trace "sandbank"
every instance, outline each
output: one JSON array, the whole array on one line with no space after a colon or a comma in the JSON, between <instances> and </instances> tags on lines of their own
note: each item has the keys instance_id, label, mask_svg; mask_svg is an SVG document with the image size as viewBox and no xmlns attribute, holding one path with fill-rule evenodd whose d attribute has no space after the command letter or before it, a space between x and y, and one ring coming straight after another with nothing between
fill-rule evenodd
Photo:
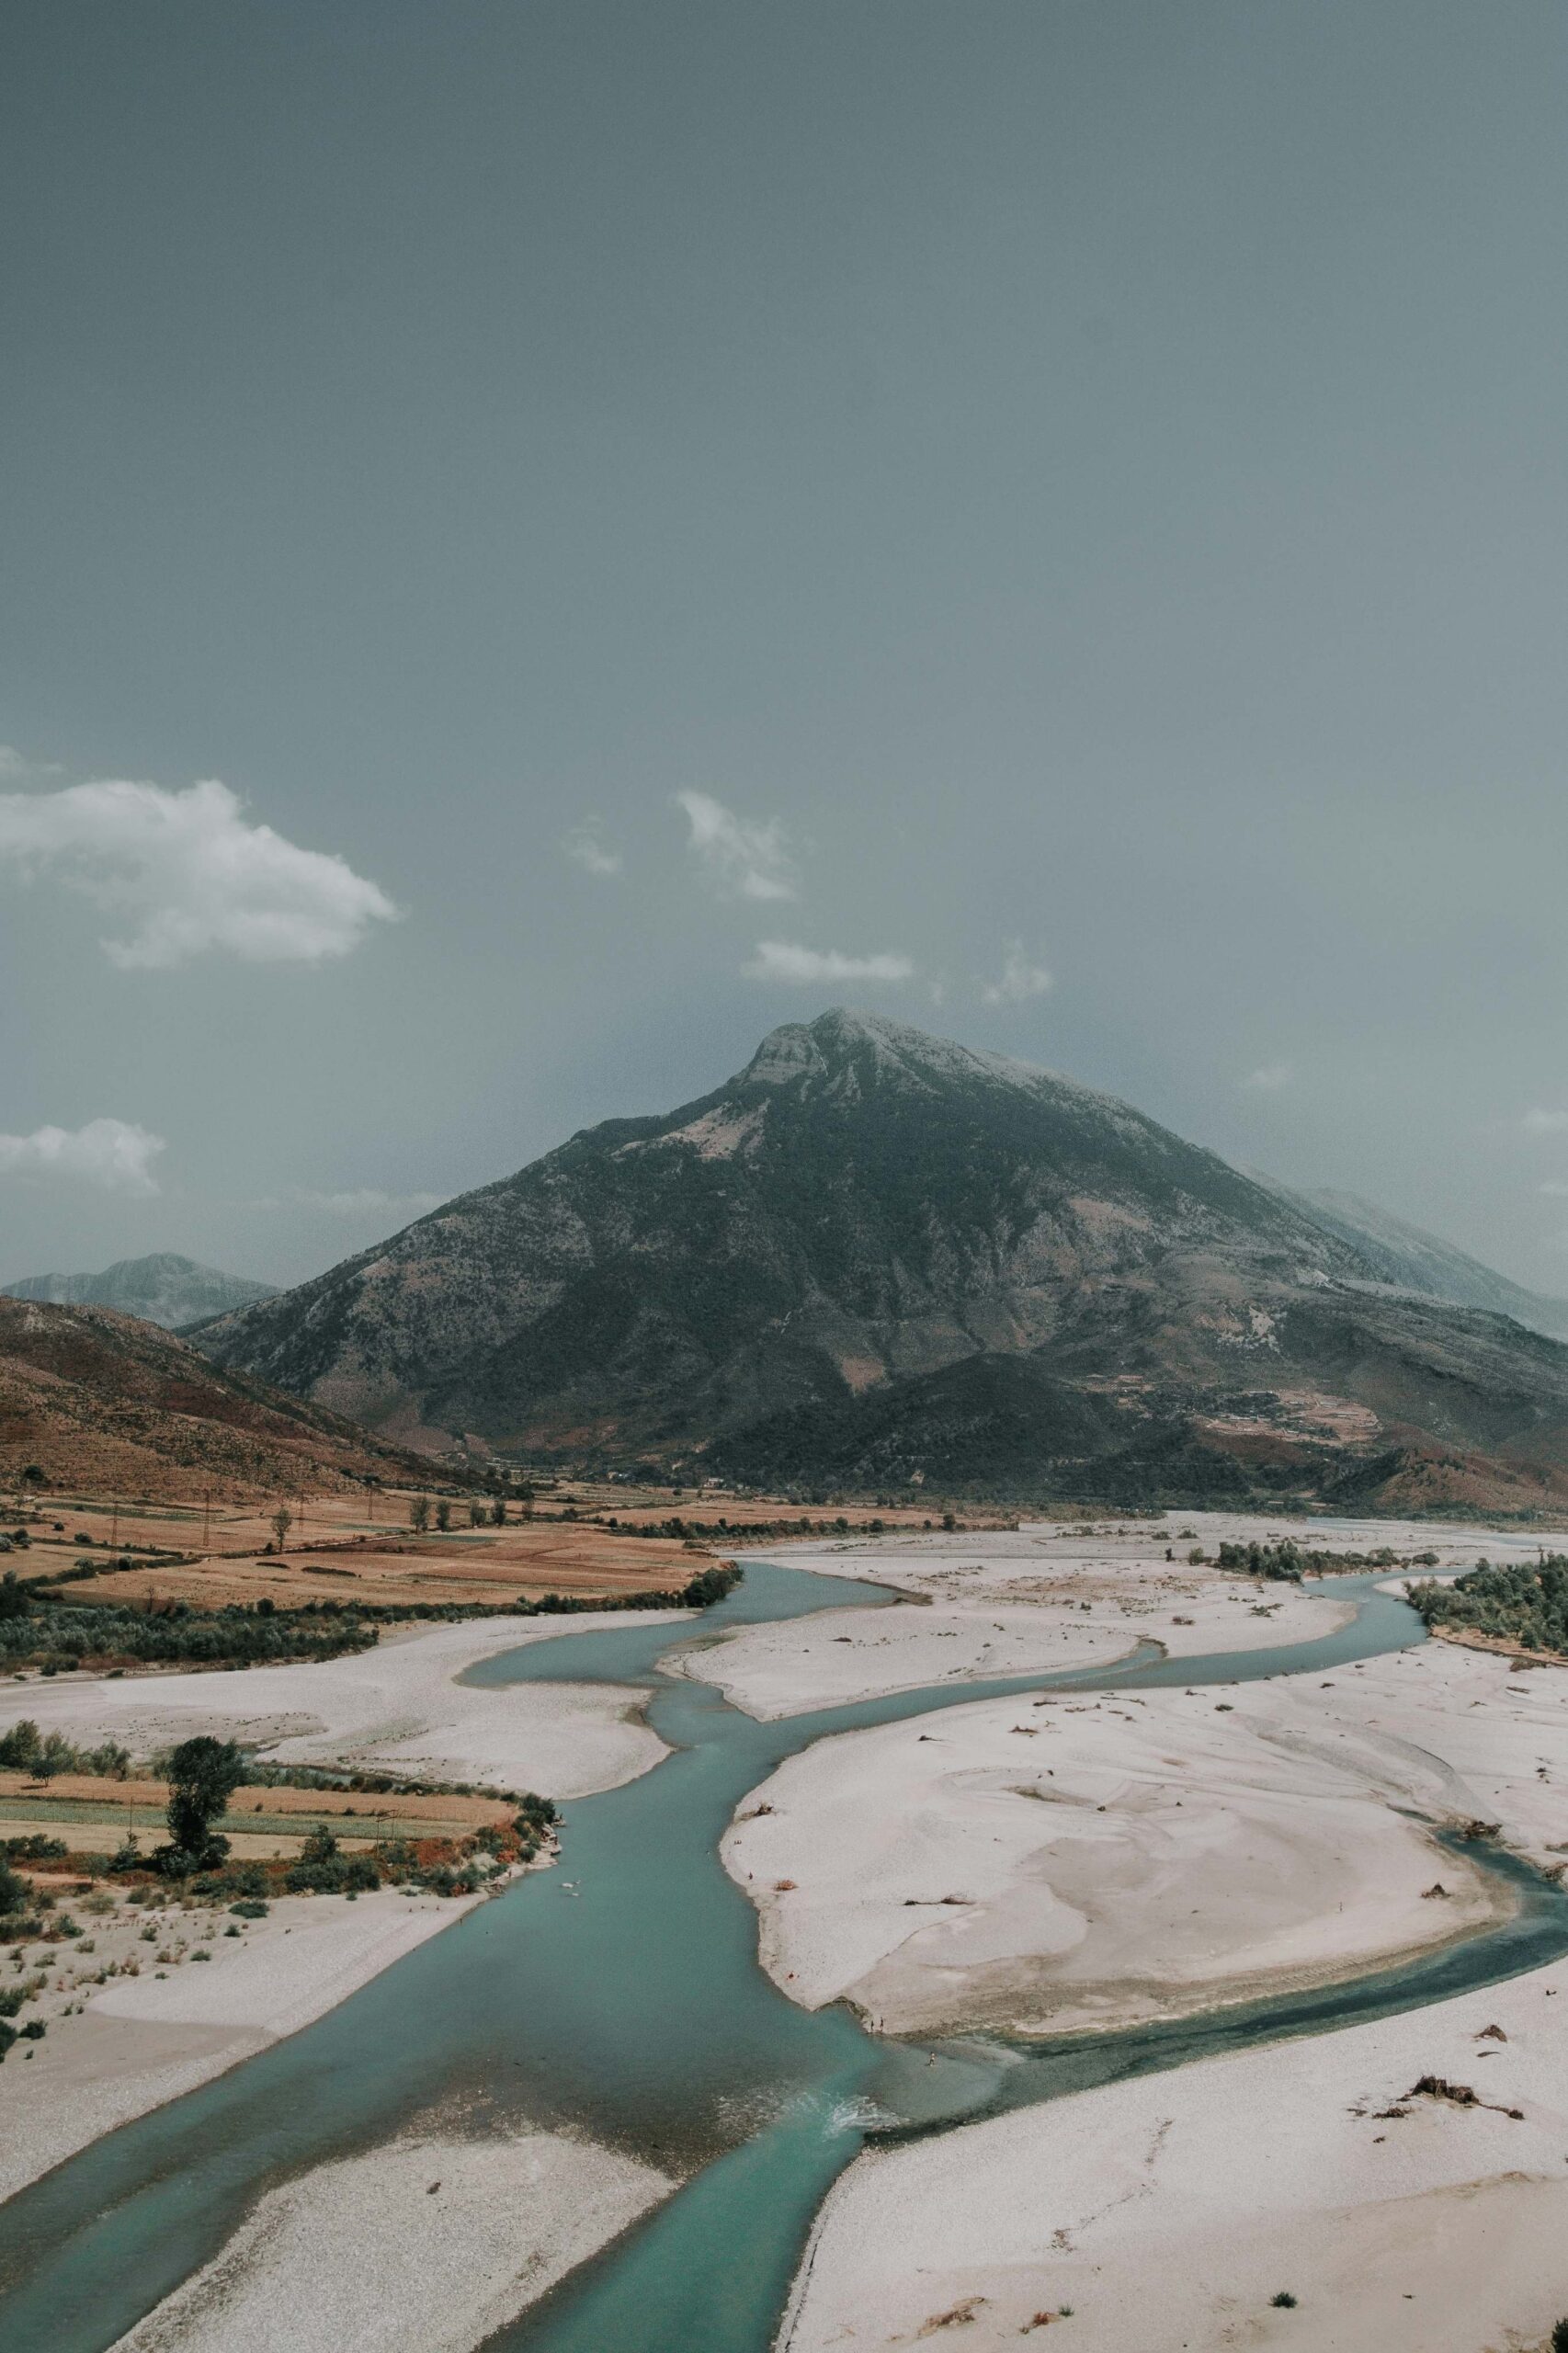
<instances>
[{"instance_id":1,"label":"sandbank","mask_svg":"<svg viewBox=\"0 0 1568 2353\"><path fill-rule=\"evenodd\" d=\"M222 1935L232 1917L220 1905L192 1918L174 1910L158 1917L153 1942L139 1941L146 1913L129 1913L111 1929L94 1920L93 1951L80 1959L80 1946L29 1947L27 1961L43 1963L51 1980L49 1997L28 2011L50 2021L44 2040L14 2045L0 2070L0 2200L4 2200L103 2134L184 2094L318 2018L397 1960L483 1900L403 1894L389 1889L358 1897L299 1896L276 1899L266 1919L244 1923L238 1938ZM119 1949L137 1957L142 1972L88 1991L98 1966ZM205 1948L211 1958L194 1967L189 1955Z\"/></svg>"},{"instance_id":2,"label":"sandbank","mask_svg":"<svg viewBox=\"0 0 1568 2353\"><path fill-rule=\"evenodd\" d=\"M1302 1709L1280 1736L1269 1713L1271 1685L1132 1694L1069 1693L983 1702L824 1740L790 1759L742 1803L722 1847L726 1868L759 1907L762 1964L790 1997L809 2007L848 1997L880 2030L928 2033L953 2027L1058 2032L1194 2011L1376 1968L1489 1924L1513 1909L1510 1893L1468 1860L1443 1850L1413 1813L1412 1768L1401 1754Z\"/></svg>"},{"instance_id":3,"label":"sandbank","mask_svg":"<svg viewBox=\"0 0 1568 2353\"><path fill-rule=\"evenodd\" d=\"M456 1678L479 1661L534 1643L634 1624L686 1625L694 1612L643 1612L565 1617L551 1624L519 1617L439 1623L387 1635L370 1651L333 1660L218 1672L141 1677L35 1679L0 1686L0 1731L26 1716L82 1744L114 1737L142 1756L200 1732L239 1738L276 1761L345 1764L435 1779L537 1790L561 1800L619 1786L656 1764L668 1751L639 1716L640 1693L608 1685L468 1686Z\"/></svg>"},{"instance_id":4,"label":"sandbank","mask_svg":"<svg viewBox=\"0 0 1568 2353\"><path fill-rule=\"evenodd\" d=\"M1207 2353L1213 2347L1293 2347L1300 2353L1463 2353L1540 2346L1568 2306L1568 1964L1559 1964L1437 2006L1092 2091L913 2144L862 2154L829 2196L800 2276L780 2353L903 2347L929 2336L980 2353L1062 2322L1062 2344L1090 2353ZM1484 2107L1408 2094L1424 2075L1475 2089Z\"/></svg>"},{"instance_id":5,"label":"sandbank","mask_svg":"<svg viewBox=\"0 0 1568 2353\"><path fill-rule=\"evenodd\" d=\"M804 1544L768 1553L790 1567L882 1583L905 1595L906 1603L745 1628L685 1653L684 1670L715 1683L733 1703L758 1719L771 1720L932 1684L1108 1665L1151 1643L1174 1657L1196 1656L1317 1640L1348 1621L1352 1606L1302 1586L1257 1580L1186 1559L1196 1549L1212 1562L1221 1543L1292 1537L1310 1550L1433 1549L1466 1566L1476 1557L1476 1531L1418 1530L1405 1524L1346 1523L1357 1539L1319 1523L1234 1515L1174 1513L1145 1521L1096 1527L1056 1520L1028 1522L1016 1529Z\"/></svg>"},{"instance_id":6,"label":"sandbank","mask_svg":"<svg viewBox=\"0 0 1568 2353\"><path fill-rule=\"evenodd\" d=\"M219 2256L119 2341L116 2353L467 2353L670 2192L675 2184L650 2167L595 2144L537 2133L468 2141L439 2137L401 2140L356 2157L315 2168L266 2195Z\"/></svg>"}]
</instances>

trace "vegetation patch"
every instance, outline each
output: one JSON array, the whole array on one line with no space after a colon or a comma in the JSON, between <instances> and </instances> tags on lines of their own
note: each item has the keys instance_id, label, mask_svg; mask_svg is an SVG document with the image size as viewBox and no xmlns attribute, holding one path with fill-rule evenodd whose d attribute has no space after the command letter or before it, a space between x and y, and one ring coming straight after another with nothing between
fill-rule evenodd
<instances>
[{"instance_id":1,"label":"vegetation patch","mask_svg":"<svg viewBox=\"0 0 1568 2353\"><path fill-rule=\"evenodd\" d=\"M1568 1554L1543 1554L1537 1563L1492 1564L1483 1560L1452 1583L1421 1582L1409 1586L1409 1599L1431 1631L1466 1631L1547 1656L1568 1657Z\"/></svg>"}]
</instances>

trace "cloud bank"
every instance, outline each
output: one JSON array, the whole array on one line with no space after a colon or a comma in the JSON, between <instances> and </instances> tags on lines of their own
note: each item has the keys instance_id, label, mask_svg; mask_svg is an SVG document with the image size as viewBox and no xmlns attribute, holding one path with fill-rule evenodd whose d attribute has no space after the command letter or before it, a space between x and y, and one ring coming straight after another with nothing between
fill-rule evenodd
<instances>
[{"instance_id":1,"label":"cloud bank","mask_svg":"<svg viewBox=\"0 0 1568 2353\"><path fill-rule=\"evenodd\" d=\"M299 848L267 826L247 821L237 794L214 779L178 791L139 781L97 781L42 793L0 793L0 859L8 858L26 877L47 870L129 919L129 937L103 941L106 953L122 969L170 969L217 949L252 962L315 962L349 952L374 921L394 920L400 912L374 882L357 875L340 857Z\"/></svg>"},{"instance_id":2,"label":"cloud bank","mask_svg":"<svg viewBox=\"0 0 1568 2353\"><path fill-rule=\"evenodd\" d=\"M28 1135L0 1134L0 1175L53 1176L83 1180L107 1190L146 1196L158 1192L151 1164L165 1148L165 1140L135 1124L101 1117L73 1131L47 1125Z\"/></svg>"},{"instance_id":3,"label":"cloud bank","mask_svg":"<svg viewBox=\"0 0 1568 2353\"><path fill-rule=\"evenodd\" d=\"M360 1216L374 1214L423 1214L440 1206L447 1196L422 1190L398 1196L372 1187L337 1191L296 1188L290 1199L301 1206L337 1215Z\"/></svg>"},{"instance_id":4,"label":"cloud bank","mask_svg":"<svg viewBox=\"0 0 1568 2353\"><path fill-rule=\"evenodd\" d=\"M1285 1063L1278 1063L1260 1067L1248 1074L1242 1083L1248 1089L1266 1092L1278 1092L1290 1086L1292 1075L1291 1066Z\"/></svg>"},{"instance_id":5,"label":"cloud bank","mask_svg":"<svg viewBox=\"0 0 1568 2353\"><path fill-rule=\"evenodd\" d=\"M622 872L624 862L621 854L605 844L599 819L590 817L568 832L561 843L565 855L591 874L599 877L612 877Z\"/></svg>"},{"instance_id":6,"label":"cloud bank","mask_svg":"<svg viewBox=\"0 0 1568 2353\"><path fill-rule=\"evenodd\" d=\"M1029 960L1020 940L1010 943L1000 979L985 986L982 992L983 1002L992 1005L1016 1004L1025 1002L1047 993L1053 984L1050 971Z\"/></svg>"},{"instance_id":7,"label":"cloud bank","mask_svg":"<svg viewBox=\"0 0 1568 2353\"><path fill-rule=\"evenodd\" d=\"M760 823L745 821L706 794L687 790L674 796L690 824L689 847L716 887L722 894L759 901L793 900L797 891L794 869L786 848L782 826L777 819Z\"/></svg>"},{"instance_id":8,"label":"cloud bank","mask_svg":"<svg viewBox=\"0 0 1568 2353\"><path fill-rule=\"evenodd\" d=\"M795 943L766 939L758 944L753 958L743 969L748 978L798 984L864 982L900 983L912 979L915 968L909 957L896 953L845 954L836 950L819 950Z\"/></svg>"}]
</instances>

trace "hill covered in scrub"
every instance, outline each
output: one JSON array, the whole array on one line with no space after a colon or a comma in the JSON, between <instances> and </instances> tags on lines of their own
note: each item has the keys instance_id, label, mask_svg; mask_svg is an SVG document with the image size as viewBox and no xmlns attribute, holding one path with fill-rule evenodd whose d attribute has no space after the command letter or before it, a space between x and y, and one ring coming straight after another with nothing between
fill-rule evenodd
<instances>
[{"instance_id":1,"label":"hill covered in scrub","mask_svg":"<svg viewBox=\"0 0 1568 2353\"><path fill-rule=\"evenodd\" d=\"M1383 1484L1420 1467L1432 1504L1460 1503L1479 1475L1502 1508L1528 1508L1568 1490L1568 1349L1497 1314L1393 1287L1349 1235L1120 1101L1061 1077L880 1019L837 1011L773 1031L733 1080L665 1117L606 1121L498 1184L464 1196L312 1282L221 1319L199 1336L212 1358L413 1443L598 1467L646 1464L754 1481L1096 1496L1128 1502L1334 1492L1376 1469Z\"/></svg>"},{"instance_id":2,"label":"hill covered in scrub","mask_svg":"<svg viewBox=\"0 0 1568 2353\"><path fill-rule=\"evenodd\" d=\"M46 1489L108 1491L169 1500L211 1493L229 1499L352 1486L366 1481L418 1479L429 1467L321 1408L272 1390L241 1371L221 1371L189 1344L150 1324L101 1308L79 1308L0 1297L0 1485L14 1488L37 1471Z\"/></svg>"}]
</instances>

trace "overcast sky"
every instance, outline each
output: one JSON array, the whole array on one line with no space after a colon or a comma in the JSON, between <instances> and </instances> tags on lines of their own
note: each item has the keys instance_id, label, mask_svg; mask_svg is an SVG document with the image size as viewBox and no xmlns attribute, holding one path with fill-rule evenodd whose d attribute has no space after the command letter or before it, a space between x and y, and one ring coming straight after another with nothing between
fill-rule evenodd
<instances>
[{"instance_id":1,"label":"overcast sky","mask_svg":"<svg viewBox=\"0 0 1568 2353\"><path fill-rule=\"evenodd\" d=\"M1080 0L38 0L0 31L0 1277L173 1248L276 1280L305 1275L606 1116L671 1107L727 1075L771 1026L846 1000L1075 1074L1248 1165L1365 1192L1543 1289L1568 1291L1567 292L1568 18L1555 4Z\"/></svg>"}]
</instances>

